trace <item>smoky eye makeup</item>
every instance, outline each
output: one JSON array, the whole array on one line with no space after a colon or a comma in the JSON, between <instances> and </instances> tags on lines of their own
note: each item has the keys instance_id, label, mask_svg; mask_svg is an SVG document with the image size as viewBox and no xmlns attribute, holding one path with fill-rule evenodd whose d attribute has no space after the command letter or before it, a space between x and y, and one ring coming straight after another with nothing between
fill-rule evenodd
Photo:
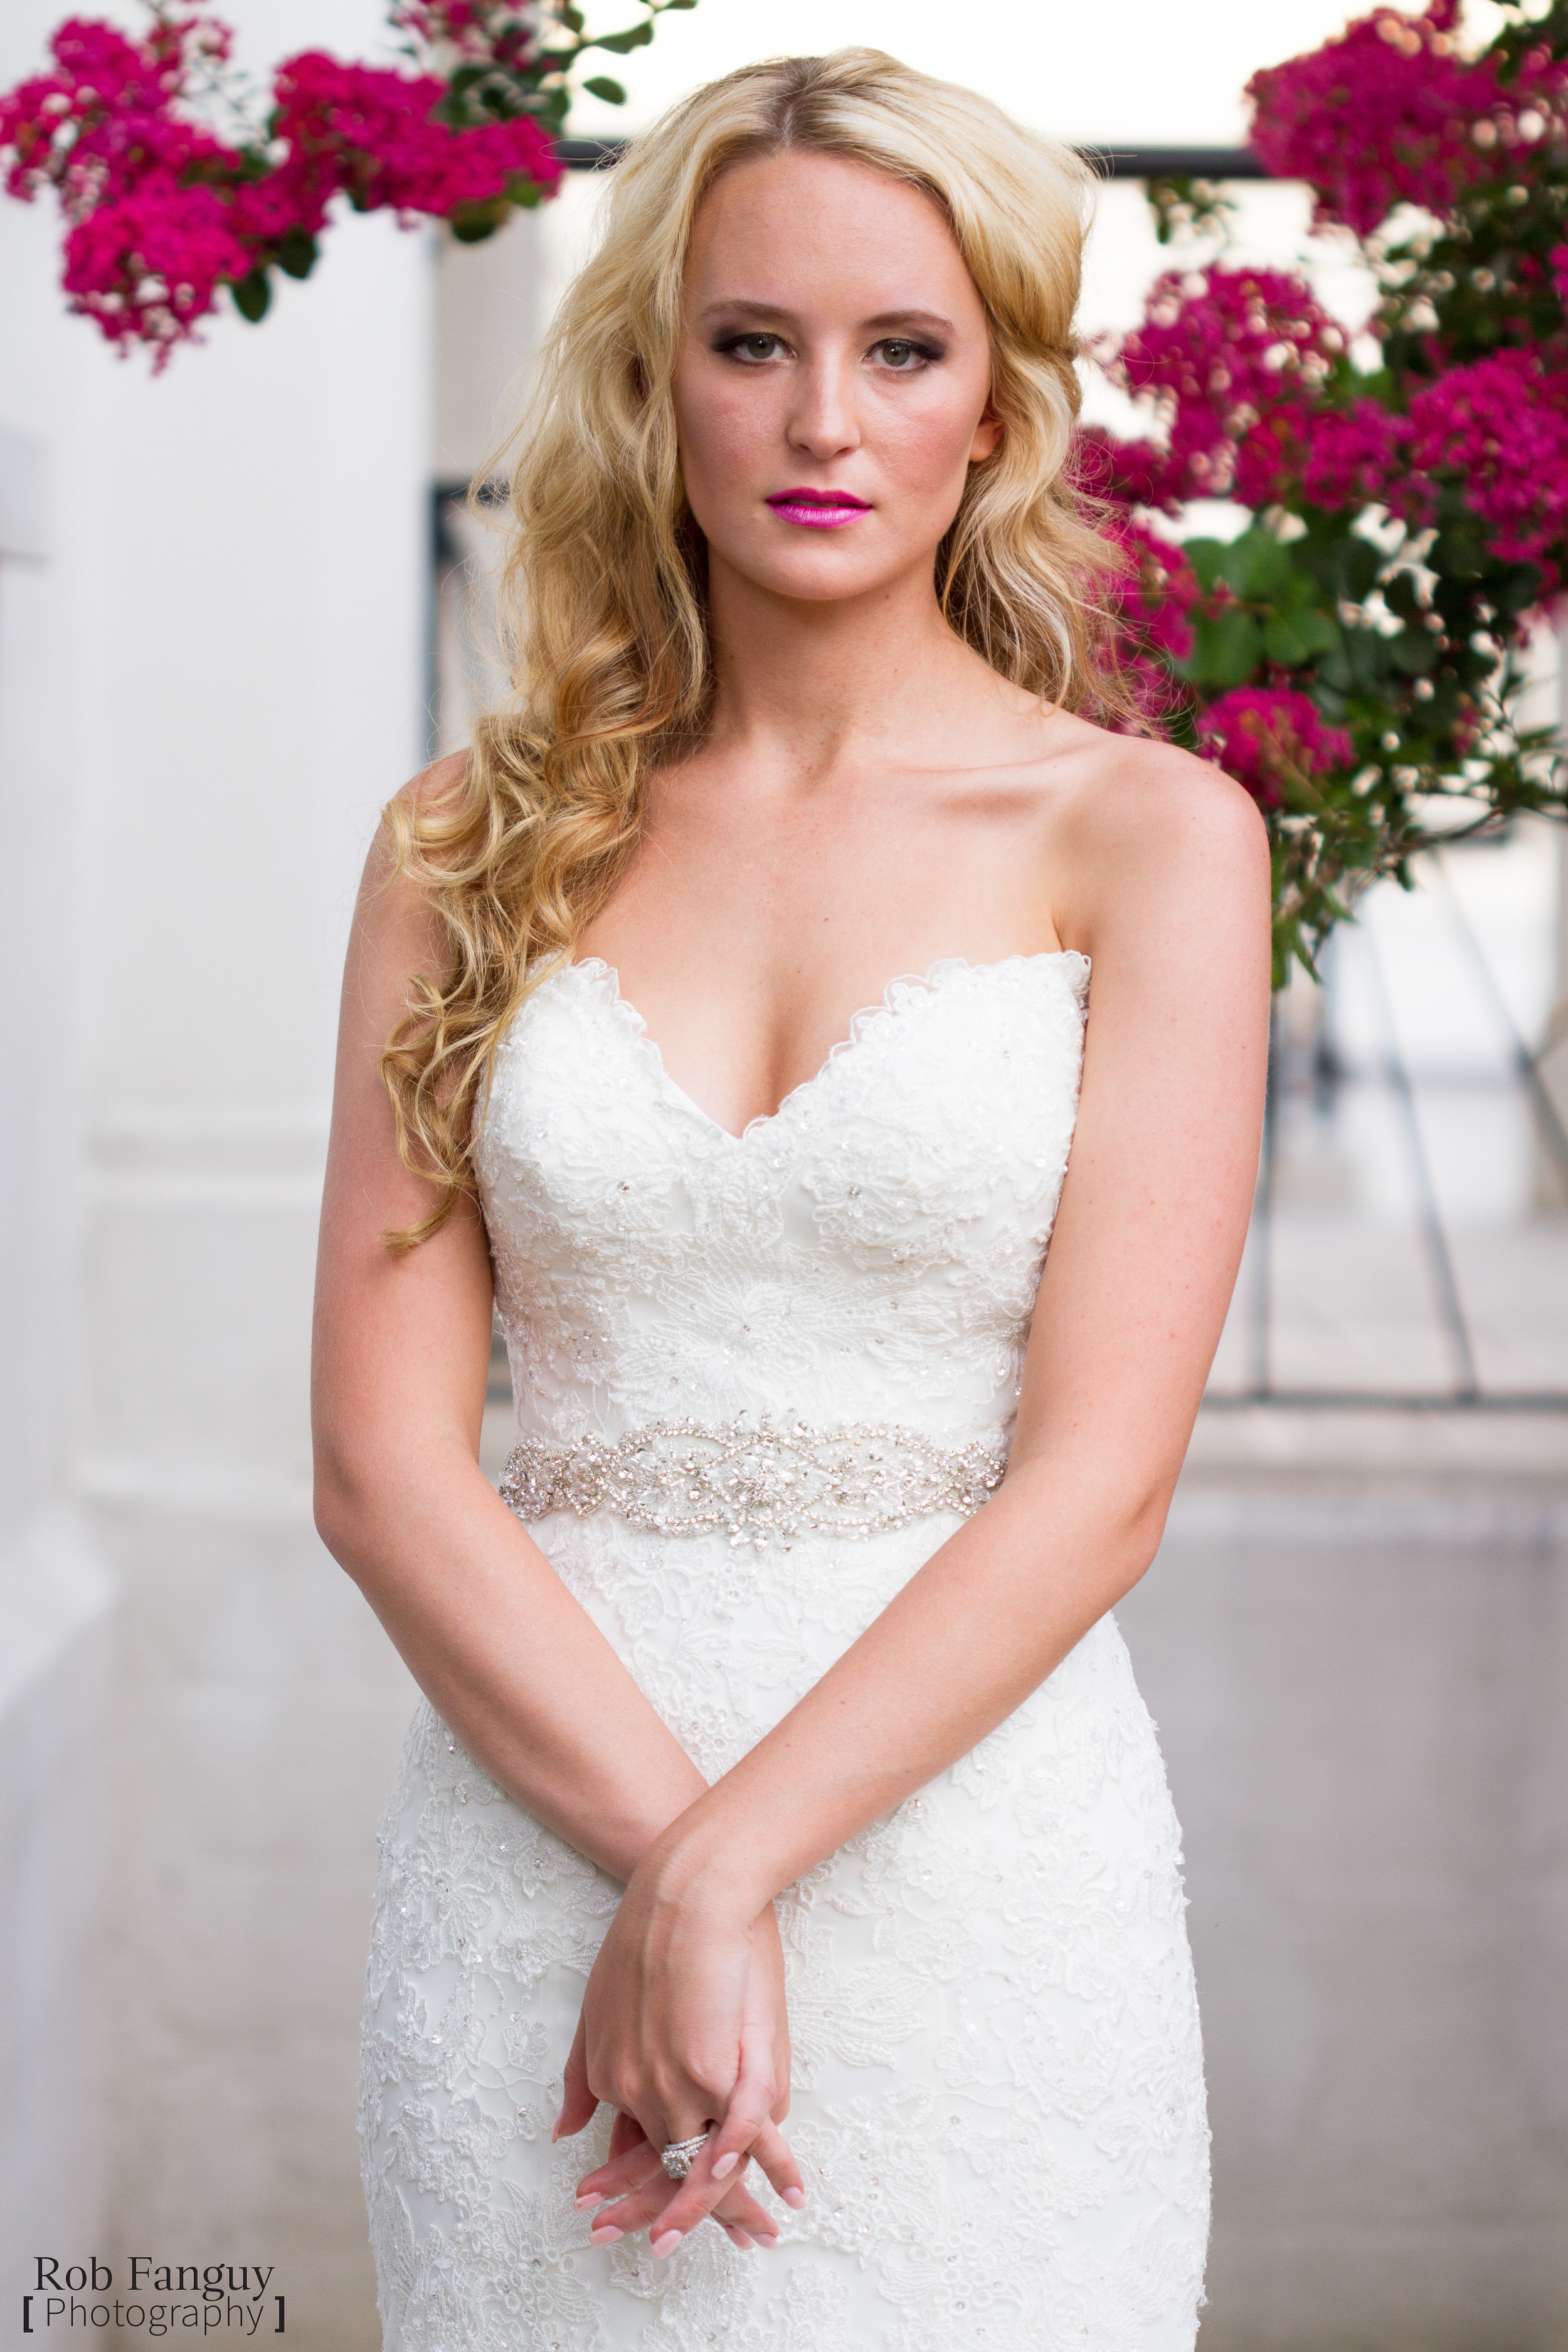
<instances>
[{"instance_id":1,"label":"smoky eye makeup","mask_svg":"<svg viewBox=\"0 0 1568 2352\"><path fill-rule=\"evenodd\" d=\"M890 373L918 373L926 366L941 362L947 355L945 347L910 336L882 336L868 347L867 357L880 353ZM718 355L731 357L742 364L763 365L773 357L775 350L787 350L784 339L774 331L752 328L724 331L710 339L710 348Z\"/></svg>"}]
</instances>

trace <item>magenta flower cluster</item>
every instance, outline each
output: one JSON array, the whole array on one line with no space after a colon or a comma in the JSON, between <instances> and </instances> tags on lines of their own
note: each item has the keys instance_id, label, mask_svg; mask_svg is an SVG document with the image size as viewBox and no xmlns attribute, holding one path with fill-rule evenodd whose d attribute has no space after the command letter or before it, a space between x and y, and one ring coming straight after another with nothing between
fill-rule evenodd
<instances>
[{"instance_id":1,"label":"magenta flower cluster","mask_svg":"<svg viewBox=\"0 0 1568 2352\"><path fill-rule=\"evenodd\" d=\"M1458 0L1434 0L1420 17L1384 6L1351 24L1342 37L1312 53L1256 74L1247 87L1257 110L1252 144L1276 177L1305 179L1315 188L1317 221L1343 224L1360 236L1370 236L1402 202L1441 215L1459 194L1498 175L1500 158L1510 150L1537 148L1561 133L1566 75L1545 44L1526 54L1516 75L1504 83L1490 59L1466 60L1458 46Z\"/></svg>"},{"instance_id":2,"label":"magenta flower cluster","mask_svg":"<svg viewBox=\"0 0 1568 2352\"><path fill-rule=\"evenodd\" d=\"M434 50L445 48L464 60L514 70L522 66L537 49L542 10L536 5L519 7L502 0L396 0L391 10L392 22L413 34L422 47Z\"/></svg>"},{"instance_id":3,"label":"magenta flower cluster","mask_svg":"<svg viewBox=\"0 0 1568 2352\"><path fill-rule=\"evenodd\" d=\"M1568 373L1548 371L1535 353L1513 349L1468 365L1450 369L1411 399L1405 439L1405 473L1393 489L1393 505L1416 521L1425 520L1433 504L1433 481L1449 480L1461 487L1468 508L1486 523L1491 549L1505 561L1538 562L1548 573L1548 589L1557 584L1546 552L1568 528Z\"/></svg>"},{"instance_id":4,"label":"magenta flower cluster","mask_svg":"<svg viewBox=\"0 0 1568 2352\"><path fill-rule=\"evenodd\" d=\"M1220 695L1200 716L1197 728L1198 748L1246 787L1264 807L1279 808L1292 786L1297 790L1350 764L1354 753L1349 732L1327 725L1308 696L1291 688L1247 687Z\"/></svg>"},{"instance_id":5,"label":"magenta flower cluster","mask_svg":"<svg viewBox=\"0 0 1568 2352\"><path fill-rule=\"evenodd\" d=\"M1151 291L1142 325L1123 339L1109 359L1110 373L1130 394L1150 396L1166 443L1163 452L1135 444L1151 474L1152 502L1173 508L1194 498L1229 495L1234 488L1237 445L1258 422L1282 407L1307 413L1345 352L1345 334L1298 277L1270 269L1216 269L1163 275Z\"/></svg>"},{"instance_id":6,"label":"magenta flower cluster","mask_svg":"<svg viewBox=\"0 0 1568 2352\"><path fill-rule=\"evenodd\" d=\"M438 79L342 63L318 51L302 54L279 68L268 134L243 146L226 142L203 125L192 99L196 85L229 58L229 31L205 14L164 15L140 43L105 24L73 17L58 29L51 43L53 68L0 98L0 152L7 156L6 190L26 200L52 185L66 215L64 287L73 308L90 316L116 346L151 345L158 367L211 310L223 286L242 284L284 250L315 237L340 192L360 208L446 216L523 191L553 190L562 169L547 133L530 117L456 129L435 117L447 86Z\"/></svg>"}]
</instances>

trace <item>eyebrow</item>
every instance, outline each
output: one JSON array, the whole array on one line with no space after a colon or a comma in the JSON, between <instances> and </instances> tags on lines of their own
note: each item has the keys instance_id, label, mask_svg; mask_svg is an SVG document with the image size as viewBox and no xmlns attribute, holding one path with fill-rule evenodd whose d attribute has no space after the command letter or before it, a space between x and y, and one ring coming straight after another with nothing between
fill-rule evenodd
<instances>
[{"instance_id":1,"label":"eyebrow","mask_svg":"<svg viewBox=\"0 0 1568 2352\"><path fill-rule=\"evenodd\" d=\"M952 322L940 314L916 308L909 308L878 313L858 322L862 330L875 329L889 330L918 327L954 333ZM700 316L704 322L721 314L742 313L770 321L785 322L795 315L782 307L745 298L724 298L706 305Z\"/></svg>"}]
</instances>

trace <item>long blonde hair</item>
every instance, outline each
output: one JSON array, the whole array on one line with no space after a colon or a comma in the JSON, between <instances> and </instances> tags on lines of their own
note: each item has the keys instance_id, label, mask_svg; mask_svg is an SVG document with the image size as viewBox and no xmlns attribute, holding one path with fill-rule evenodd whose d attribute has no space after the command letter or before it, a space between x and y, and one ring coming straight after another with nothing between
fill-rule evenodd
<instances>
[{"instance_id":1,"label":"long blonde hair","mask_svg":"<svg viewBox=\"0 0 1568 2352\"><path fill-rule=\"evenodd\" d=\"M381 1057L405 1161L441 1187L430 1216L388 1242L407 1248L434 1233L472 1185L472 1153L498 1039L529 988L565 957L623 871L638 838L647 775L703 736L712 694L702 541L685 503L670 393L681 333L683 274L694 218L715 177L740 160L798 149L848 157L922 188L942 206L987 313L993 355L992 406L1005 426L995 453L972 467L958 511L937 555L936 585L949 624L1005 677L1067 709L1124 707L1093 592L1115 562L1065 475L1080 400L1073 326L1092 175L1075 152L1021 128L982 96L921 75L877 50L851 47L826 57L778 59L733 71L678 104L613 167L599 247L574 282L552 322L510 480L512 530L498 603L512 689L479 724L462 779L445 793L399 795L385 814L397 864L427 896L448 952L445 971L414 977L407 1009Z\"/></svg>"}]
</instances>

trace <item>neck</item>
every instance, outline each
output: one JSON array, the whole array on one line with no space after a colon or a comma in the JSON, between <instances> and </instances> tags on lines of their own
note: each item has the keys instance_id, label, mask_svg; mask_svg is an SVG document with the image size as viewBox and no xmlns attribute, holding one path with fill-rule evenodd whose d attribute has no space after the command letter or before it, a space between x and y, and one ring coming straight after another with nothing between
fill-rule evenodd
<instances>
[{"instance_id":1,"label":"neck","mask_svg":"<svg viewBox=\"0 0 1568 2352\"><path fill-rule=\"evenodd\" d=\"M825 601L786 599L767 592L715 559L708 584L716 689L710 743L773 767L780 776L808 784L873 752L886 758L927 742L933 726L951 727L954 685L976 670L977 657L952 632L941 613L929 568L861 598Z\"/></svg>"}]
</instances>

